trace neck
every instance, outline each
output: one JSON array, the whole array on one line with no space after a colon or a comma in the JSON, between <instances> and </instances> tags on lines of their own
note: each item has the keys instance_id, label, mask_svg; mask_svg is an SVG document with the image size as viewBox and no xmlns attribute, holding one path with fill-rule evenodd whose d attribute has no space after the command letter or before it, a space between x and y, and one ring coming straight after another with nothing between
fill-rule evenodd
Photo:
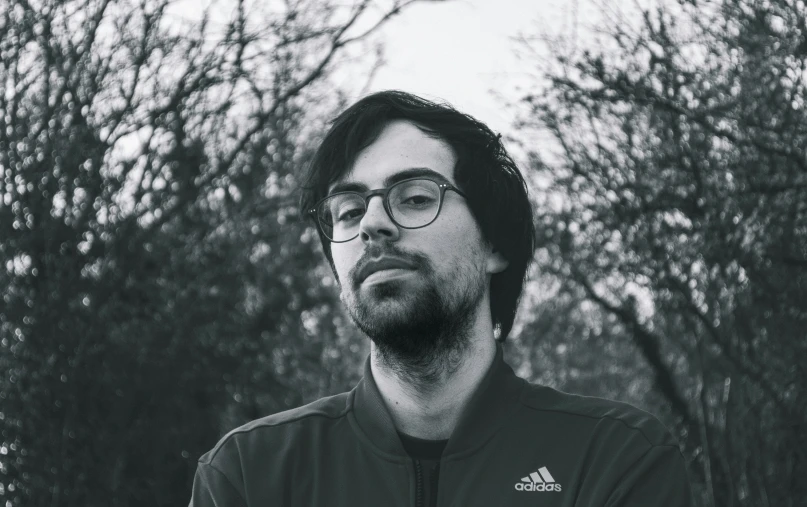
<instances>
[{"instance_id":1,"label":"neck","mask_svg":"<svg viewBox=\"0 0 807 507\"><path fill-rule=\"evenodd\" d=\"M371 349L371 372L397 430L408 435L424 439L436 440L449 438L458 421L461 414L492 364L496 351L492 328L489 332L478 333L470 337L470 344L462 352L460 357L452 358L452 367L441 370L429 380L427 388L420 382L407 376L396 374L395 369L390 367L387 360L382 360L374 343ZM407 365L397 365L403 369Z\"/></svg>"}]
</instances>

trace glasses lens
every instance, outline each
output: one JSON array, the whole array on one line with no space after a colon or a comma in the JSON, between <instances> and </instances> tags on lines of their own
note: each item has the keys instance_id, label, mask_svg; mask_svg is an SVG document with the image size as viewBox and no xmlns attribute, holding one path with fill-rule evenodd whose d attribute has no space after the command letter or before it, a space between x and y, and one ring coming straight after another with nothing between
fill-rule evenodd
<instances>
[{"instance_id":1,"label":"glasses lens","mask_svg":"<svg viewBox=\"0 0 807 507\"><path fill-rule=\"evenodd\" d=\"M318 220L325 234L330 240L338 242L350 240L358 234L361 219L365 212L365 204L363 199L359 194L351 193L335 194L321 202L317 211Z\"/></svg>"},{"instance_id":2,"label":"glasses lens","mask_svg":"<svg viewBox=\"0 0 807 507\"><path fill-rule=\"evenodd\" d=\"M425 180L410 180L395 185L391 190L389 196L389 204L395 221L401 226L411 228L423 226L430 223L436 218L440 205L440 187L435 181Z\"/></svg>"}]
</instances>

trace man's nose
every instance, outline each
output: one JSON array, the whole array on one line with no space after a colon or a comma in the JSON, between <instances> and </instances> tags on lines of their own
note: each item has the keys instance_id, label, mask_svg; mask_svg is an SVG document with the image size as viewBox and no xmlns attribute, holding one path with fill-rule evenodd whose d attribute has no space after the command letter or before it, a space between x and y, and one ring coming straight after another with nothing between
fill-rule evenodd
<instances>
[{"instance_id":1,"label":"man's nose","mask_svg":"<svg viewBox=\"0 0 807 507\"><path fill-rule=\"evenodd\" d=\"M384 206L381 196L372 196L367 204L367 209L360 223L360 234L362 241L366 242L383 239L394 241L398 239L399 235L399 229L389 216Z\"/></svg>"}]
</instances>

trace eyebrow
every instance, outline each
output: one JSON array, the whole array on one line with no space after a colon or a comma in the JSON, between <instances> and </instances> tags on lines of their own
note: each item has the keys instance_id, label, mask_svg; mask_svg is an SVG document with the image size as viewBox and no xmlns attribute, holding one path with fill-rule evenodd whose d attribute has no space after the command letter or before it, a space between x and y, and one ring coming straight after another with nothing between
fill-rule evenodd
<instances>
[{"instance_id":1,"label":"eyebrow","mask_svg":"<svg viewBox=\"0 0 807 507\"><path fill-rule=\"evenodd\" d=\"M400 181L411 178L420 177L427 177L438 180L443 183L451 183L443 175L427 167L411 167L403 170L387 177L383 182L384 187L388 187ZM356 182L346 181L335 185L328 193L328 195L340 192L352 191L363 192L369 190L366 184Z\"/></svg>"}]
</instances>

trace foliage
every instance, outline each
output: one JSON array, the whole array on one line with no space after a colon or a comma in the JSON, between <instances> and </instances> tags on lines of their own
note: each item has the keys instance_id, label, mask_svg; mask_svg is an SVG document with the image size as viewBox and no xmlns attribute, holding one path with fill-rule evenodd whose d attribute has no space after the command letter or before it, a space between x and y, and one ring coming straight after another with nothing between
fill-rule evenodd
<instances>
[{"instance_id":1,"label":"foliage","mask_svg":"<svg viewBox=\"0 0 807 507\"><path fill-rule=\"evenodd\" d=\"M546 185L538 225L542 244L538 254L541 275L538 311L526 326L515 348L532 357L533 369L566 389L570 380L557 376L559 364L580 369L593 367L606 381L587 392L632 401L658 414L680 435L700 503L704 505L792 505L807 496L803 480L807 458L807 339L807 116L804 97L807 74L807 9L803 3L786 0L717 0L661 3L657 8L643 10L639 19L623 18L608 24L597 51L577 52L557 46L546 88L525 98L524 125L550 134L559 148L557 158L533 156L532 169Z\"/></svg>"},{"instance_id":2,"label":"foliage","mask_svg":"<svg viewBox=\"0 0 807 507\"><path fill-rule=\"evenodd\" d=\"M0 0L0 288L0 500L7 505L186 505L196 458L234 425L350 387L357 377L362 350L355 334L339 324L328 268L322 264L311 227L295 213L294 180L326 116L336 104L327 78L336 64L409 2L237 2L229 15L210 8L196 21L183 20L168 1L96 0L54 1Z\"/></svg>"}]
</instances>

